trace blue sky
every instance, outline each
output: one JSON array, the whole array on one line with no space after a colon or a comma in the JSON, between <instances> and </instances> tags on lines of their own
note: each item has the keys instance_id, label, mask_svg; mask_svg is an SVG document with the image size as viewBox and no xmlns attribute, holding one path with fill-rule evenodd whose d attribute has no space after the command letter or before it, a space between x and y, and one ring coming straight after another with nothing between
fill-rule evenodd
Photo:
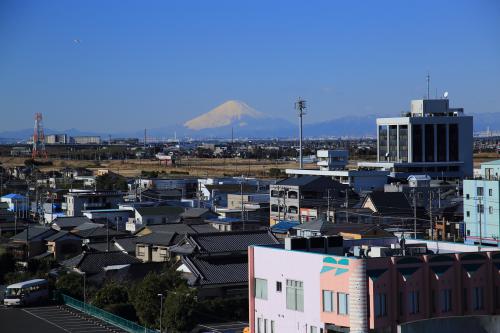
<instances>
[{"instance_id":1,"label":"blue sky","mask_svg":"<svg viewBox=\"0 0 500 333\"><path fill-rule=\"evenodd\" d=\"M310 109L305 121L315 122L353 114L396 114L408 108L410 99L422 97L426 90L425 75L431 73L431 93L449 91L452 106L464 107L466 112L500 112L500 2L495 0L458 1L169 1L86 0L82 1L33 1L1 0L0 9L0 131L32 127L34 112L43 112L45 127L56 129L76 128L89 131L112 132L157 128L173 123L181 123L211 109L229 99L240 99L260 111L279 117L295 116L292 103L300 95L308 100Z\"/></svg>"}]
</instances>

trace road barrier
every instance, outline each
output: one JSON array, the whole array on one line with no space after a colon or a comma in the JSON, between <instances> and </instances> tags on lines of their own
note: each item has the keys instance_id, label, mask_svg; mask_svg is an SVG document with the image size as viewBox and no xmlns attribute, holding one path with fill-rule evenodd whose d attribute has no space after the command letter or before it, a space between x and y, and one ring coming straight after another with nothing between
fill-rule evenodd
<instances>
[{"instance_id":1,"label":"road barrier","mask_svg":"<svg viewBox=\"0 0 500 333\"><path fill-rule=\"evenodd\" d=\"M136 323L113 314L96 307L92 305L73 298L67 295L61 294L62 301L68 306L84 313L118 327L131 333L158 333L158 331L153 329L149 329L145 327L141 326Z\"/></svg>"}]
</instances>

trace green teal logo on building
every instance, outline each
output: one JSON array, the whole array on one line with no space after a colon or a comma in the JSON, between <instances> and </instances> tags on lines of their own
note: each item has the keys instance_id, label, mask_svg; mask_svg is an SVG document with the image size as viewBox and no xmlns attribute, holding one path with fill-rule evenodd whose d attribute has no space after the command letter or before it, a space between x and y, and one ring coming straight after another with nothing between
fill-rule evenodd
<instances>
[{"instance_id":1,"label":"green teal logo on building","mask_svg":"<svg viewBox=\"0 0 500 333\"><path fill-rule=\"evenodd\" d=\"M345 258L338 260L332 257L326 256L328 257L324 257L323 262L323 266L321 271L321 275L322 274L329 272L335 273L335 276L343 274L347 272L348 272L348 268L341 267L337 267L340 265L341 266L348 266L349 264L349 260Z\"/></svg>"}]
</instances>

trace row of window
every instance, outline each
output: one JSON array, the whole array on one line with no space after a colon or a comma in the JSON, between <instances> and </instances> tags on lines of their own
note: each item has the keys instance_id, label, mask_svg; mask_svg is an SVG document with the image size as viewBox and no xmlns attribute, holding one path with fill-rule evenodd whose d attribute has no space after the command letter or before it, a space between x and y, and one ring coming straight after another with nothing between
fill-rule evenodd
<instances>
[{"instance_id":1,"label":"row of window","mask_svg":"<svg viewBox=\"0 0 500 333\"><path fill-rule=\"evenodd\" d=\"M484 213L484 205L482 204L478 204L477 207L477 213L481 214ZM494 208L493 206L489 206L488 209L488 213L490 214L494 214ZM470 217L470 211L466 211L466 216L469 217Z\"/></svg>"},{"instance_id":2,"label":"row of window","mask_svg":"<svg viewBox=\"0 0 500 333\"><path fill-rule=\"evenodd\" d=\"M336 292L329 290L323 290L323 312L332 312L336 313L340 315L347 315L349 312L349 294L340 292Z\"/></svg>"},{"instance_id":3,"label":"row of window","mask_svg":"<svg viewBox=\"0 0 500 333\"><path fill-rule=\"evenodd\" d=\"M256 325L257 325L256 329L257 333L275 333L275 322L272 320L270 320L263 318L258 317Z\"/></svg>"},{"instance_id":4,"label":"row of window","mask_svg":"<svg viewBox=\"0 0 500 333\"><path fill-rule=\"evenodd\" d=\"M303 281L286 280L286 308L290 310L300 311L304 311L304 298ZM258 299L267 300L268 298L268 284L266 279L255 278L255 288L254 297ZM282 284L279 280L276 283L276 292L282 292Z\"/></svg>"},{"instance_id":5,"label":"row of window","mask_svg":"<svg viewBox=\"0 0 500 333\"><path fill-rule=\"evenodd\" d=\"M285 209L287 208L283 206L279 206L274 204L272 205L271 206L271 211L274 212L278 212L278 211L282 212L287 210L289 213L293 214L297 214L298 212L298 207L294 206L289 206L288 209Z\"/></svg>"},{"instance_id":6,"label":"row of window","mask_svg":"<svg viewBox=\"0 0 500 333\"><path fill-rule=\"evenodd\" d=\"M482 187L477 187L476 190L477 196L484 196L484 188ZM489 189L488 191L488 195L491 196L493 196L493 189ZM467 200L470 199L470 194L466 194L466 198Z\"/></svg>"},{"instance_id":7,"label":"row of window","mask_svg":"<svg viewBox=\"0 0 500 333\"><path fill-rule=\"evenodd\" d=\"M269 320L265 318L261 318L259 317L257 318L256 327L256 332L259 333L275 333L276 329L274 320ZM306 326L306 333L322 333L324 332L323 328L319 328L315 326L311 325L310 325L308 331Z\"/></svg>"},{"instance_id":8,"label":"row of window","mask_svg":"<svg viewBox=\"0 0 500 333\"><path fill-rule=\"evenodd\" d=\"M346 316L349 312L349 294L327 290L323 290L323 312L331 312ZM382 317L387 316L387 294L383 293L376 293L374 299L374 311L375 317ZM420 295L419 291L409 291L407 297L408 314L416 314L420 313ZM484 289L481 287L472 288L472 310L480 310L484 309ZM440 311L444 313L452 311L452 289L441 290L440 301ZM399 305L400 315L405 315L405 304L403 292L399 292ZM467 311L468 303L468 289L464 287L463 294L463 307ZM436 304L434 291L432 294L432 311L436 313Z\"/></svg>"}]
</instances>

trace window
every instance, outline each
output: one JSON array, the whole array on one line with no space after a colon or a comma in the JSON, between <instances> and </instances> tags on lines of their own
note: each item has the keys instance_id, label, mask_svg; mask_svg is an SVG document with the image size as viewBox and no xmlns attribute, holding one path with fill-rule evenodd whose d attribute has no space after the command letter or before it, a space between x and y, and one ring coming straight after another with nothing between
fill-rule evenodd
<instances>
[{"instance_id":1,"label":"window","mask_svg":"<svg viewBox=\"0 0 500 333\"><path fill-rule=\"evenodd\" d=\"M255 298L266 300L267 300L267 280L265 279L255 278Z\"/></svg>"},{"instance_id":2,"label":"window","mask_svg":"<svg viewBox=\"0 0 500 333\"><path fill-rule=\"evenodd\" d=\"M491 206L489 206L489 214L493 214L493 207Z\"/></svg>"},{"instance_id":3,"label":"window","mask_svg":"<svg viewBox=\"0 0 500 333\"><path fill-rule=\"evenodd\" d=\"M475 287L473 291L473 310L482 310L484 307L484 291L483 287Z\"/></svg>"},{"instance_id":4,"label":"window","mask_svg":"<svg viewBox=\"0 0 500 333\"><path fill-rule=\"evenodd\" d=\"M310 333L317 333L317 327L315 326L310 326Z\"/></svg>"},{"instance_id":5,"label":"window","mask_svg":"<svg viewBox=\"0 0 500 333\"><path fill-rule=\"evenodd\" d=\"M264 328L263 326L264 330L264 333L267 333L267 327L268 325L267 324L268 320L266 319L264 319L264 325L263 323Z\"/></svg>"},{"instance_id":6,"label":"window","mask_svg":"<svg viewBox=\"0 0 500 333\"><path fill-rule=\"evenodd\" d=\"M410 314L415 314L419 313L419 291L410 291L409 294L408 304L409 306Z\"/></svg>"},{"instance_id":7,"label":"window","mask_svg":"<svg viewBox=\"0 0 500 333\"><path fill-rule=\"evenodd\" d=\"M477 187L477 196L483 196L484 192L484 188L482 187Z\"/></svg>"},{"instance_id":8,"label":"window","mask_svg":"<svg viewBox=\"0 0 500 333\"><path fill-rule=\"evenodd\" d=\"M257 318L257 333L263 333L263 328L262 326L263 322L262 318Z\"/></svg>"},{"instance_id":9,"label":"window","mask_svg":"<svg viewBox=\"0 0 500 333\"><path fill-rule=\"evenodd\" d=\"M387 298L385 293L376 293L375 296L374 302L375 302L374 306L375 314L376 317L382 317L387 315L387 306L386 302Z\"/></svg>"},{"instance_id":10,"label":"window","mask_svg":"<svg viewBox=\"0 0 500 333\"><path fill-rule=\"evenodd\" d=\"M277 281L276 284L276 291L278 292L282 292L282 283L279 281Z\"/></svg>"},{"instance_id":11,"label":"window","mask_svg":"<svg viewBox=\"0 0 500 333\"><path fill-rule=\"evenodd\" d=\"M287 309L299 311L304 311L304 302L303 283L302 281L286 280L286 297Z\"/></svg>"},{"instance_id":12,"label":"window","mask_svg":"<svg viewBox=\"0 0 500 333\"><path fill-rule=\"evenodd\" d=\"M470 211L466 211L466 216L469 217L470 217Z\"/></svg>"},{"instance_id":13,"label":"window","mask_svg":"<svg viewBox=\"0 0 500 333\"><path fill-rule=\"evenodd\" d=\"M469 200L470 199L470 195L468 194L466 194L466 199Z\"/></svg>"},{"instance_id":14,"label":"window","mask_svg":"<svg viewBox=\"0 0 500 333\"><path fill-rule=\"evenodd\" d=\"M470 230L467 230L467 236L470 236L471 235Z\"/></svg>"},{"instance_id":15,"label":"window","mask_svg":"<svg viewBox=\"0 0 500 333\"><path fill-rule=\"evenodd\" d=\"M448 312L452 310L452 296L451 289L446 289L441 291L441 312Z\"/></svg>"},{"instance_id":16,"label":"window","mask_svg":"<svg viewBox=\"0 0 500 333\"><path fill-rule=\"evenodd\" d=\"M333 291L327 290L323 290L323 312L333 312L334 310L334 297L335 293Z\"/></svg>"},{"instance_id":17,"label":"window","mask_svg":"<svg viewBox=\"0 0 500 333\"><path fill-rule=\"evenodd\" d=\"M489 196L493 196L493 190L491 189L489 189Z\"/></svg>"},{"instance_id":18,"label":"window","mask_svg":"<svg viewBox=\"0 0 500 333\"><path fill-rule=\"evenodd\" d=\"M270 333L275 333L275 324L274 320L271 320L270 323Z\"/></svg>"},{"instance_id":19,"label":"window","mask_svg":"<svg viewBox=\"0 0 500 333\"><path fill-rule=\"evenodd\" d=\"M338 314L345 315L349 314L348 309L349 294L343 293L338 293Z\"/></svg>"},{"instance_id":20,"label":"window","mask_svg":"<svg viewBox=\"0 0 500 333\"><path fill-rule=\"evenodd\" d=\"M483 213L484 211L484 205L482 204L478 204L477 207L477 212L479 213Z\"/></svg>"}]
</instances>

